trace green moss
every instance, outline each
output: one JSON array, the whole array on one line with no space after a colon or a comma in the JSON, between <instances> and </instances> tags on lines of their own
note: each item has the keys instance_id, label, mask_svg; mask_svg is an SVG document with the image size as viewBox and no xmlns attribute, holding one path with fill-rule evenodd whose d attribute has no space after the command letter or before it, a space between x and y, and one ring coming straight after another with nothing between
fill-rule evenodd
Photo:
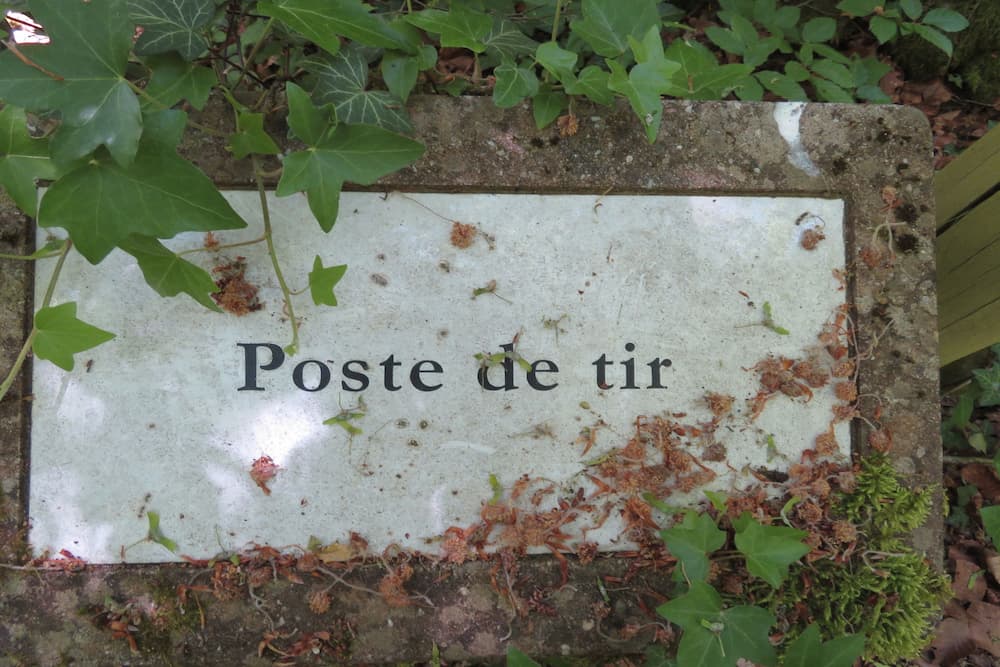
<instances>
[{"instance_id":1,"label":"green moss","mask_svg":"<svg viewBox=\"0 0 1000 667\"><path fill-rule=\"evenodd\" d=\"M915 657L931 638L932 621L951 592L948 579L935 571L922 556L906 545L899 537L924 523L931 508L931 490L913 491L904 487L886 457L871 456L859 471L855 491L841 498L834 513L855 523L861 537L856 548L844 562L830 558L796 566L788 582L776 595L775 606L779 612L805 608L827 639L861 632L866 638L866 657L892 663L898 660ZM795 636L804 626L790 630L789 636Z\"/></svg>"}]
</instances>

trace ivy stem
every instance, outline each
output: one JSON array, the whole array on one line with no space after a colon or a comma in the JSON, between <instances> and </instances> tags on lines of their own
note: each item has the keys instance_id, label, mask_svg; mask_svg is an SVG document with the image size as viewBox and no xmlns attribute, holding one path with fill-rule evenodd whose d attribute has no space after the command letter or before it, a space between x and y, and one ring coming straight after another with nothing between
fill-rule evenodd
<instances>
[{"instance_id":1,"label":"ivy stem","mask_svg":"<svg viewBox=\"0 0 1000 667\"><path fill-rule=\"evenodd\" d=\"M562 0L557 0L556 3L552 29L551 34L551 40L554 44L557 40L561 10Z\"/></svg>"},{"instance_id":2,"label":"ivy stem","mask_svg":"<svg viewBox=\"0 0 1000 667\"><path fill-rule=\"evenodd\" d=\"M203 247L195 248L183 251L177 253L178 256L182 256L202 252L214 252L227 249L251 245L260 243L266 240L266 236L261 236L261 237L247 241L237 242L229 244L222 244L211 248Z\"/></svg>"},{"instance_id":3,"label":"ivy stem","mask_svg":"<svg viewBox=\"0 0 1000 667\"><path fill-rule=\"evenodd\" d=\"M59 256L60 252L53 252L53 253L37 256L22 255L12 254L0 253L0 259L30 261L34 261L42 259L46 259Z\"/></svg>"},{"instance_id":4,"label":"ivy stem","mask_svg":"<svg viewBox=\"0 0 1000 667\"><path fill-rule=\"evenodd\" d=\"M248 68L252 65L253 61L264 42L273 25L275 19L273 17L268 19L266 24L247 56L243 61L243 67L240 71L240 77L231 88L234 90L238 88L246 76Z\"/></svg>"},{"instance_id":5,"label":"ivy stem","mask_svg":"<svg viewBox=\"0 0 1000 667\"><path fill-rule=\"evenodd\" d=\"M294 310L291 291L285 281L274 246L272 229L268 204L258 157L253 154L252 161L260 202L264 226L264 235L275 274L282 292L292 328L292 341L285 349L286 353L293 355L297 352L299 339L298 330L298 322Z\"/></svg>"},{"instance_id":6,"label":"ivy stem","mask_svg":"<svg viewBox=\"0 0 1000 667\"><path fill-rule=\"evenodd\" d=\"M38 332L37 328L33 326L10 370L0 385L0 402L4 398L13 384L30 352L34 339ZM58 278L69 250L73 243L68 238L60 254L50 279L42 302L41 309L48 307L52 299Z\"/></svg>"}]
</instances>

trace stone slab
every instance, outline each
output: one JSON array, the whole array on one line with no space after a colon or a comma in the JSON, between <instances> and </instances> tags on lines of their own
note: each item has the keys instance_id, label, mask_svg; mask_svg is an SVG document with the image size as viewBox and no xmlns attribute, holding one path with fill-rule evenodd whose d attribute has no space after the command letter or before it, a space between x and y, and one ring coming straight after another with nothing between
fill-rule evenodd
<instances>
[{"instance_id":1,"label":"stone slab","mask_svg":"<svg viewBox=\"0 0 1000 667\"><path fill-rule=\"evenodd\" d=\"M409 106L419 138L429 147L419 163L382 181L373 191L690 195L823 197L844 200L848 298L859 334L861 414L893 431L895 465L917 485L935 484L940 478L933 246L934 222L929 133L925 119L916 110L881 106L666 103L659 141L649 147L627 106L604 109L579 105L580 131L575 137L560 137L556 129L536 130L529 108L498 110L485 99L412 98ZM214 603L203 609L208 621L203 629L171 630L157 652L131 656L125 641L109 642L107 632L76 612L111 599L139 604L165 585L168 590L203 575L186 565L92 567L79 574L7 572L0 582L0 643L31 664L72 660L94 663L162 664L164 659L185 664L255 664L259 639L275 620L295 625L301 632L328 629L329 618L341 616L379 625L358 625L357 658L368 662L425 659L434 641L447 659L494 658L503 652L502 636L533 655L556 652L601 654L639 649L652 638L648 628L612 648L603 636L620 636L620 628L646 619L635 595L613 592L609 616L595 622L590 608L606 594L594 585L597 575L625 575L627 559L609 558L584 565L571 560L565 594L574 596L557 619L535 614L526 621L510 620L509 602L494 591L490 564L474 563L449 567L451 586L433 585L438 568L414 564L414 580L432 605L398 609L356 591L341 593L324 617L313 617L303 609L304 591L301 585L273 584L257 591L260 607L238 601ZM0 541L7 559L22 563L27 512L27 406L31 388L26 374L18 389L0 405L3 508ZM0 361L9 365L20 346L30 309L31 277L12 273L5 264L3 289L13 291L0 313ZM248 187L251 181L248 161L233 161L220 140L191 135L182 149L223 187ZM23 252L35 238L31 224L10 208L3 208L0 239L6 251ZM943 544L939 510L913 537L914 544L939 561ZM558 569L548 557L521 562L521 576L542 586L559 584ZM891 222L896 245L891 262L874 262L866 247ZM212 104L198 120L227 130L233 121L223 105ZM851 423L853 453L867 449L867 425L859 420ZM371 587L379 576L365 569L344 575L346 583ZM654 578L634 581L653 596L662 586Z\"/></svg>"},{"instance_id":2,"label":"stone slab","mask_svg":"<svg viewBox=\"0 0 1000 667\"><path fill-rule=\"evenodd\" d=\"M144 538L147 509L159 512L163 529L189 557L206 558L258 544L304 544L314 533L327 542L358 532L379 552L393 544L434 554L446 529L474 524L491 492L490 475L508 489L523 475L548 479L563 488L549 500L571 497L582 483L588 494L587 464L627 442L638 417L685 413L685 424L711 423L707 392L735 397L731 412L706 442L727 452L704 464L719 474L706 488L727 492L758 481L750 469L788 469L830 424L836 399L831 384L814 390L812 400L775 400L758 416L750 414L759 385L753 366L770 356L801 357L846 299L835 273L844 271L843 201L811 198L675 197L641 195L345 194L339 223L328 236L316 226L303 196L269 200L278 251L291 285L306 285L317 252L329 263L349 262L335 309L297 300L302 323L300 353L290 357L280 350L291 334L263 244L199 255L206 270L244 255L248 280L261 286L262 309L242 316L212 314L186 298L164 300L147 287L133 258L117 252L96 269L76 254L64 265L56 302L75 301L80 315L118 334L115 340L88 352L72 374L47 363L34 364L29 538L36 553L69 551L91 563L176 561L178 556ZM257 193L235 191L226 197L251 226L239 233L217 234L221 244L259 239L263 229ZM632 548L615 516L585 536L605 550ZM266 454L281 468L267 495L250 479L251 462ZM498 354L517 337L516 354L539 370L530 376L511 358L484 369L475 355ZM453 219L476 225L476 242L462 250L449 242ZM357 415L349 424L360 433L323 423L345 409ZM202 235L184 235L171 243L176 250L201 248ZM765 301L787 333L780 334L762 324ZM52 262L38 269L36 299L45 291ZM850 454L847 422L835 425L845 456ZM669 496L672 503L698 502L701 490ZM114 485L102 478L111 459L119 462ZM826 238L807 250L801 239L820 230ZM492 282L496 290L475 296L475 290Z\"/></svg>"}]
</instances>

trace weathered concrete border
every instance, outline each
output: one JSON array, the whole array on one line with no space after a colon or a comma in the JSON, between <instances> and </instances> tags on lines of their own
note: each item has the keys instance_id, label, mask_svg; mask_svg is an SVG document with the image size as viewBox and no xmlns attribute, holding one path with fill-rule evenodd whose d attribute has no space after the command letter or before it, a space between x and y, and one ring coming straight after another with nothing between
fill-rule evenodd
<instances>
[{"instance_id":1,"label":"weathered concrete border","mask_svg":"<svg viewBox=\"0 0 1000 667\"><path fill-rule=\"evenodd\" d=\"M846 201L849 294L859 332L861 412L878 418L893 433L895 465L917 486L940 482L938 367L934 281L934 220L930 137L925 119L913 108L805 104L798 121L780 131L773 104L667 102L659 142L650 147L630 110L576 106L580 133L562 139L555 128L537 131L528 109L498 110L488 98L430 98L412 99L410 107L418 135L427 145L427 154L413 166L381 181L384 189L444 191L781 195L838 197ZM420 566L407 588L427 592L435 607L392 609L376 596L349 593L338 598L325 621L308 611L302 586L268 584L266 611L288 627L316 633L336 615L357 618L351 658L365 663L426 659L434 641L445 659L488 658L501 654L508 634L526 652L617 653L640 649L652 636L644 630L631 642L609 642L594 624L590 605L602 598L595 583L597 573L622 573L628 566L622 559L599 559L587 566L572 564L571 581L551 602L570 612L554 618L536 614L527 622L508 623L509 613L490 587L490 564L474 563L447 568L448 586L438 586ZM56 664L69 657L83 664L238 664L254 664L267 620L240 602L212 603L210 624L202 631L160 633L158 654L127 657L128 646L76 613L111 598L148 600L152 590L171 590L190 579L192 571L184 566L117 566L92 568L78 574L0 575L0 657L15 664ZM30 369L26 371L0 410L0 562L21 563L26 516ZM0 370L9 367L23 341L31 310L32 277L23 264L3 261L0 286ZM222 187L247 187L251 184L249 162L232 160L221 140L190 136L182 150ZM27 252L32 242L32 224L5 200L0 200L0 252ZM621 596L602 623L607 634L630 623L648 623L636 596ZM940 500L928 524L913 535L915 545L939 563L943 544ZM557 582L558 572L550 558L536 558L522 564L540 582ZM873 258L869 245L879 229L893 232L894 256ZM640 574L633 589L648 591L642 602L651 607L661 583ZM384 571L379 566L356 569L351 581L372 587ZM853 451L867 449L868 425L855 421ZM210 108L201 121L227 127L228 114ZM780 113L795 120L788 105Z\"/></svg>"}]
</instances>

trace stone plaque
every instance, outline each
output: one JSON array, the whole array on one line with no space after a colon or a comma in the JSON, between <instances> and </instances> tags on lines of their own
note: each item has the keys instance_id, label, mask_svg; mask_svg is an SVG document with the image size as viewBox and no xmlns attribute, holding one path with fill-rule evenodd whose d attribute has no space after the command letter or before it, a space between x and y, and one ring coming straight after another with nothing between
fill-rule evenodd
<instances>
[{"instance_id":1,"label":"stone plaque","mask_svg":"<svg viewBox=\"0 0 1000 667\"><path fill-rule=\"evenodd\" d=\"M45 362L35 364L30 491L31 542L37 550L68 550L89 562L162 561L178 557L156 543L144 542L148 510L160 513L162 529L186 556L205 558L257 544L305 544L312 535L329 542L357 531L378 551L392 544L437 554L445 531L476 522L482 506L501 486L509 491L523 475L552 482L538 508L597 489L601 459L627 444L645 419L672 424L679 449L702 470L697 488L687 488L681 476L650 488L672 503L695 503L706 488L722 491L744 487L767 469L785 469L831 427L849 454L846 421L834 422L832 383L812 387L802 372L785 386L762 391L763 366L793 359L828 366L834 361L816 340L845 304L842 200L813 198L355 193L343 196L341 219L329 236L319 231L302 196L269 200L278 251L293 289L305 287L317 253L325 265L350 264L336 290L338 307L314 306L306 295L297 300L302 333L298 354L286 354L290 329L264 243L187 255L222 279L237 271L260 292L244 316L211 313L185 297L163 300L145 285L133 258L117 252L96 269L74 254L61 277L56 301L77 301L81 316L117 334L117 339L84 354L71 374ZM259 238L263 228L256 192L228 192L227 198L251 226L215 239L225 245ZM586 536L604 549L623 549L622 524L614 516ZM259 459L279 467L273 479L256 484L250 468ZM196 234L171 241L174 250L200 248L204 239ZM48 284L40 272L37 299Z\"/></svg>"}]
</instances>

